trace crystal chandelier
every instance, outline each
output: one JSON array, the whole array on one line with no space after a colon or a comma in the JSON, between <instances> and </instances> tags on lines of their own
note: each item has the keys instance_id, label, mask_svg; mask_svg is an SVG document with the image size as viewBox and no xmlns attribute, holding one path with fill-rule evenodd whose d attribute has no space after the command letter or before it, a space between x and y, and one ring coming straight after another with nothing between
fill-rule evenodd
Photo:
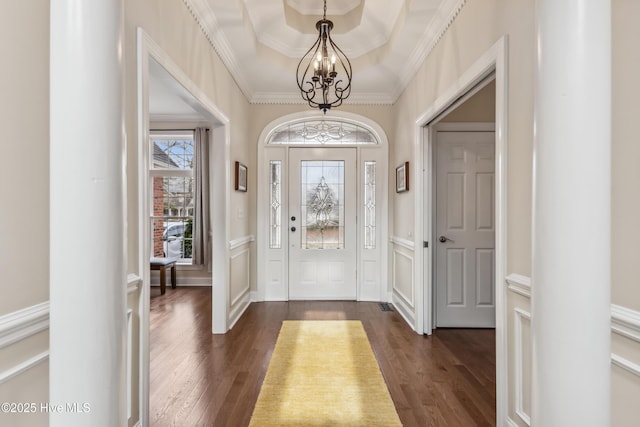
<instances>
[{"instance_id":1,"label":"crystal chandelier","mask_svg":"<svg viewBox=\"0 0 640 427\"><path fill-rule=\"evenodd\" d=\"M333 22L326 19L326 0L324 0L324 17L315 24L319 34L316 41L302 58L297 67L297 83L303 98L311 107L318 108L325 113L329 108L340 106L344 100L350 95L351 90L352 70L350 61L342 51L334 42L331 37L330 32L333 28Z\"/></svg>"}]
</instances>

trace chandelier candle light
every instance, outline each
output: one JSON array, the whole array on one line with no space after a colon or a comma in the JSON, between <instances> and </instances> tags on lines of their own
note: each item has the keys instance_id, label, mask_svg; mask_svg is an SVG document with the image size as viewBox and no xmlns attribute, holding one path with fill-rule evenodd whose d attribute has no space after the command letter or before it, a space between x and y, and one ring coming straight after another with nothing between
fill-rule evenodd
<instances>
[{"instance_id":1,"label":"chandelier candle light","mask_svg":"<svg viewBox=\"0 0 640 427\"><path fill-rule=\"evenodd\" d=\"M352 70L350 61L332 39L330 33L333 28L333 22L326 19L326 0L324 0L324 17L315 24L319 34L316 41L302 58L297 67L297 83L303 98L311 107L320 109L325 113L329 108L340 106L344 100L350 95L351 90ZM336 72L336 68L340 69L340 73Z\"/></svg>"}]
</instances>

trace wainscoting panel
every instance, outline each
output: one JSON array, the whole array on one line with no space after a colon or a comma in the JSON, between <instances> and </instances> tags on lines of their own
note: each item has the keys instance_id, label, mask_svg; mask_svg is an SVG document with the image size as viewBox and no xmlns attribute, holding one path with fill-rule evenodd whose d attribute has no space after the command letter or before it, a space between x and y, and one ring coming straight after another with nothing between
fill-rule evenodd
<instances>
[{"instance_id":1,"label":"wainscoting panel","mask_svg":"<svg viewBox=\"0 0 640 427\"><path fill-rule=\"evenodd\" d=\"M17 403L35 403L37 407L36 413L0 413L0 425L46 425L49 415L38 410L41 402L48 402L49 376L49 316L50 310L49 301L41 303L0 316L0 402Z\"/></svg>"},{"instance_id":2,"label":"wainscoting panel","mask_svg":"<svg viewBox=\"0 0 640 427\"><path fill-rule=\"evenodd\" d=\"M398 311L412 328L415 329L415 289L414 266L414 243L410 241L393 236L390 240L392 244L392 269L391 273L393 302Z\"/></svg>"},{"instance_id":3,"label":"wainscoting panel","mask_svg":"<svg viewBox=\"0 0 640 427\"><path fill-rule=\"evenodd\" d=\"M638 422L638 402L640 402L640 312L619 305L611 304L612 351L612 425L619 427L636 427Z\"/></svg>"},{"instance_id":4,"label":"wainscoting panel","mask_svg":"<svg viewBox=\"0 0 640 427\"><path fill-rule=\"evenodd\" d=\"M619 427L636 427L638 418L638 402L640 402L640 312L623 306L611 304L611 334L612 352L611 356L612 396L612 425ZM511 392L508 425L513 426L530 426L530 403L531 396L529 388L532 362L531 358L530 311L532 282L530 277L511 273L506 279L506 285L509 291L509 306L512 314L509 322L510 334L514 341L509 363L513 367L509 371L514 375Z\"/></svg>"},{"instance_id":5,"label":"wainscoting panel","mask_svg":"<svg viewBox=\"0 0 640 427\"><path fill-rule=\"evenodd\" d=\"M230 328L234 325L244 312L251 302L250 287L250 283L251 249L250 244L255 240L253 236L246 236L230 242L229 247L231 252L230 259L230 271L229 281L230 285L228 305L229 321Z\"/></svg>"},{"instance_id":6,"label":"wainscoting panel","mask_svg":"<svg viewBox=\"0 0 640 427\"><path fill-rule=\"evenodd\" d=\"M531 407L531 391L529 385L531 381L531 317L530 313L518 308L514 309L515 315L514 329L515 337L515 412L518 416L527 426L531 425L530 413Z\"/></svg>"},{"instance_id":7,"label":"wainscoting panel","mask_svg":"<svg viewBox=\"0 0 640 427\"><path fill-rule=\"evenodd\" d=\"M141 308L140 300L142 293L142 278L136 274L129 274L127 278L127 302L126 325L126 374L125 372L126 391L127 415L129 426L136 422L140 423L140 416L142 404L141 399L141 391L140 386L143 381L140 369L140 342L143 335L140 312Z\"/></svg>"}]
</instances>

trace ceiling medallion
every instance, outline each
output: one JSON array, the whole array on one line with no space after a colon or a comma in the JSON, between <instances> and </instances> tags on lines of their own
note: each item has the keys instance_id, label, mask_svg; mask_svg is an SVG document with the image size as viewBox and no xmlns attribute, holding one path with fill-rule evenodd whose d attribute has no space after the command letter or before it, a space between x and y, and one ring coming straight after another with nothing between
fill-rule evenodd
<instances>
[{"instance_id":1,"label":"ceiling medallion","mask_svg":"<svg viewBox=\"0 0 640 427\"><path fill-rule=\"evenodd\" d=\"M351 90L352 70L350 61L342 51L334 42L331 37L330 32L333 28L333 22L326 19L326 0L324 0L324 17L315 24L319 34L315 42L299 62L296 73L297 81L302 97L312 108L318 108L324 112L333 107L338 107L350 94Z\"/></svg>"}]
</instances>

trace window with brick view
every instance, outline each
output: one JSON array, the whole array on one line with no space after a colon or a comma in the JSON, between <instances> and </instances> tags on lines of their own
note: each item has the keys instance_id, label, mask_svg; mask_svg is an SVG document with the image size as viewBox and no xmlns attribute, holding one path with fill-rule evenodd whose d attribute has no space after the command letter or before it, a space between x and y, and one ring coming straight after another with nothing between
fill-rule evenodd
<instances>
[{"instance_id":1,"label":"window with brick view","mask_svg":"<svg viewBox=\"0 0 640 427\"><path fill-rule=\"evenodd\" d=\"M179 263L190 264L192 255L192 239L195 185L195 181L193 168L195 152L193 131L175 131L168 130L150 132L150 181L152 188L152 210L151 214L152 232L152 257L158 257L177 258Z\"/></svg>"}]
</instances>

